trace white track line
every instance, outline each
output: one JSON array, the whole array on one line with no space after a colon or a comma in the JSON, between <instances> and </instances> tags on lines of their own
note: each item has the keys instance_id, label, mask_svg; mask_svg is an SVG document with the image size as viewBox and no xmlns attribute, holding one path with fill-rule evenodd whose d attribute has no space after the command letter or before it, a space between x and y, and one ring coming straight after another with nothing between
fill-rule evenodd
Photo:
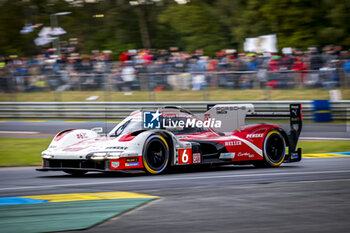
<instances>
[{"instance_id":1,"label":"white track line","mask_svg":"<svg viewBox=\"0 0 350 233\"><path fill-rule=\"evenodd\" d=\"M1 133L6 134L39 134L39 132L22 131L0 131L0 135Z\"/></svg>"},{"instance_id":2,"label":"white track line","mask_svg":"<svg viewBox=\"0 0 350 233\"><path fill-rule=\"evenodd\" d=\"M350 170L335 170L333 171L326 171L304 172L284 172L280 173L276 172L272 173L263 173L243 174L239 174L212 176L187 177L165 178L147 178L143 179L125 180L116 181L96 182L87 183L71 184L46 185L42 186L27 186L7 188L0 188L0 191L12 190L35 189L42 189L62 187L67 187L86 186L90 185L113 184L132 183L145 182L149 182L172 181L195 180L210 179L225 178L246 177L250 177L273 176L282 176L289 175L293 176L298 175L304 175L327 174L350 173Z\"/></svg>"}]
</instances>

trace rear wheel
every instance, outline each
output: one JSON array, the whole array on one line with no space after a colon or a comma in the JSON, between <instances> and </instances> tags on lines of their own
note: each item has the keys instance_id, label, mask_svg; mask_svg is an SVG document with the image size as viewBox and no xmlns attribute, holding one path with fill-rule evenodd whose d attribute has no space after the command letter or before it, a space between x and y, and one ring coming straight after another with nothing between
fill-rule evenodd
<instances>
[{"instance_id":1,"label":"rear wheel","mask_svg":"<svg viewBox=\"0 0 350 233\"><path fill-rule=\"evenodd\" d=\"M64 170L64 172L73 176L82 176L87 173L86 171L74 170Z\"/></svg>"},{"instance_id":2,"label":"rear wheel","mask_svg":"<svg viewBox=\"0 0 350 233\"><path fill-rule=\"evenodd\" d=\"M143 153L143 162L146 172L152 174L159 174L163 172L167 167L169 162L169 148L168 144L164 138L160 135L151 135L146 141L144 146Z\"/></svg>"},{"instance_id":3,"label":"rear wheel","mask_svg":"<svg viewBox=\"0 0 350 233\"><path fill-rule=\"evenodd\" d=\"M255 166L260 167L278 167L284 161L286 152L286 146L284 138L279 131L275 130L271 130L266 136L264 140L263 149L263 154L264 158L263 161L259 161L255 163Z\"/></svg>"}]
</instances>

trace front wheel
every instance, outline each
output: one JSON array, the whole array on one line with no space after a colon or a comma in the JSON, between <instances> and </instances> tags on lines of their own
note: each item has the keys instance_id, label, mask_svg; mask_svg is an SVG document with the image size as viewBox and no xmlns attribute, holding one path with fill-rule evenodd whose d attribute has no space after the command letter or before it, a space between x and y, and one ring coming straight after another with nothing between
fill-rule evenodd
<instances>
[{"instance_id":1,"label":"front wheel","mask_svg":"<svg viewBox=\"0 0 350 233\"><path fill-rule=\"evenodd\" d=\"M286 150L285 138L284 140L284 138L279 131L275 130L271 130L266 136L264 140L263 149L263 154L264 158L263 161L259 161L254 164L255 166L260 167L277 167L281 165L285 158Z\"/></svg>"},{"instance_id":2,"label":"front wheel","mask_svg":"<svg viewBox=\"0 0 350 233\"><path fill-rule=\"evenodd\" d=\"M159 174L163 172L167 167L169 162L169 148L168 144L164 138L160 135L151 135L146 141L144 145L143 154L143 162L146 172L152 174Z\"/></svg>"}]
</instances>

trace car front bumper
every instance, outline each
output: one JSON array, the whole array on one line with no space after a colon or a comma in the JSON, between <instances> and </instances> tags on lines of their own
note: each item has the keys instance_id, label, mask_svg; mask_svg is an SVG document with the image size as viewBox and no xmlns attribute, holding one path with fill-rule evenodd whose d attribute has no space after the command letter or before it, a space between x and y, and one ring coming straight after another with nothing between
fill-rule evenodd
<instances>
[{"instance_id":1,"label":"car front bumper","mask_svg":"<svg viewBox=\"0 0 350 233\"><path fill-rule=\"evenodd\" d=\"M84 159L79 160L61 159L43 159L43 167L36 170L39 171L67 171L72 170L70 171L76 170L75 171L79 170L86 171L98 171L103 172L123 170L138 169L143 168L142 155L137 157L131 158L109 159L100 160Z\"/></svg>"}]
</instances>

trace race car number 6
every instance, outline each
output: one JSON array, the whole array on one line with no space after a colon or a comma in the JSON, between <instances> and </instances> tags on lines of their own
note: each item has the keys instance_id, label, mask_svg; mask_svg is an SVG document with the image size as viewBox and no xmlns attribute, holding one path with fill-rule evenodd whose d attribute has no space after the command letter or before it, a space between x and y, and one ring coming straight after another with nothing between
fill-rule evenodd
<instances>
[{"instance_id":1,"label":"race car number 6","mask_svg":"<svg viewBox=\"0 0 350 233\"><path fill-rule=\"evenodd\" d=\"M186 155L186 149L185 149L182 155L182 159L183 163L187 163L189 158L188 155L187 153Z\"/></svg>"},{"instance_id":2,"label":"race car number 6","mask_svg":"<svg viewBox=\"0 0 350 233\"><path fill-rule=\"evenodd\" d=\"M192 149L179 149L178 154L179 152L179 164L188 164L192 163Z\"/></svg>"}]
</instances>

